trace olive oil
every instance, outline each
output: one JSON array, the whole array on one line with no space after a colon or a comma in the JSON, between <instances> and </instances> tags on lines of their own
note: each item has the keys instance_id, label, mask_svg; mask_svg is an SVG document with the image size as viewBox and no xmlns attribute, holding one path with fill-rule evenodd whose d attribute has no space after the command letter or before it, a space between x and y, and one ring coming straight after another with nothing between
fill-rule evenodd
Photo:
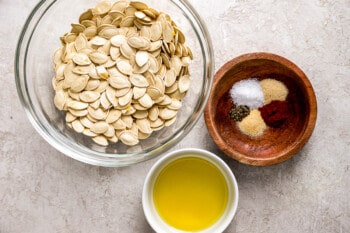
<instances>
[{"instance_id":1,"label":"olive oil","mask_svg":"<svg viewBox=\"0 0 350 233\"><path fill-rule=\"evenodd\" d=\"M171 226L180 230L189 231L198 231L209 227L217 221L225 211L228 199L228 188L225 177L217 167L208 161L197 157L185 157L176 160L167 165L160 173L155 182L153 193L153 200L156 208L159 214L164 221Z\"/></svg>"}]
</instances>

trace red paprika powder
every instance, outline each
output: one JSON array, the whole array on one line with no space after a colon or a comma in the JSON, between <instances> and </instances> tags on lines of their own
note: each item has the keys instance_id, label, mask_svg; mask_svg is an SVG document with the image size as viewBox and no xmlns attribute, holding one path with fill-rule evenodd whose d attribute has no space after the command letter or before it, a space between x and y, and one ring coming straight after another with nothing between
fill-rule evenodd
<instances>
[{"instance_id":1,"label":"red paprika powder","mask_svg":"<svg viewBox=\"0 0 350 233\"><path fill-rule=\"evenodd\" d=\"M289 118L291 114L289 105L287 101L273 101L268 104L263 106L264 107L259 108L262 117L266 124L267 125L271 127L276 128L281 127L285 121Z\"/></svg>"}]
</instances>

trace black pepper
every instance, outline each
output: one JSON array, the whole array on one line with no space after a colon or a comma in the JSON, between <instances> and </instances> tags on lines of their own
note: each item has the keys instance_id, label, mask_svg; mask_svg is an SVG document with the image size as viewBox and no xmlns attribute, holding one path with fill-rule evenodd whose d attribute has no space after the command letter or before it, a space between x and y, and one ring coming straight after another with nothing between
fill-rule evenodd
<instances>
[{"instance_id":1,"label":"black pepper","mask_svg":"<svg viewBox=\"0 0 350 233\"><path fill-rule=\"evenodd\" d=\"M249 115L250 111L249 107L245 105L240 105L231 109L229 114L231 119L235 120L236 121L242 121L245 117Z\"/></svg>"}]
</instances>

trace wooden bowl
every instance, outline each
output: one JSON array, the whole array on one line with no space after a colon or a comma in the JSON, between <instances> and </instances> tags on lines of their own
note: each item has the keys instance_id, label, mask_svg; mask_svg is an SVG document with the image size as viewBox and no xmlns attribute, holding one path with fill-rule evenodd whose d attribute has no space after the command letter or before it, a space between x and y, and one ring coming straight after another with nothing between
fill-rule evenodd
<instances>
[{"instance_id":1,"label":"wooden bowl","mask_svg":"<svg viewBox=\"0 0 350 233\"><path fill-rule=\"evenodd\" d=\"M257 166L264 166L276 164L285 161L295 154L306 144L314 129L317 115L317 105L315 93L309 80L302 70L290 61L280 56L268 53L252 53L245 54L233 59L220 68L215 75L214 81L211 93L204 112L205 120L208 129L214 141L217 145L224 153L242 163ZM260 79L271 78L284 82L289 91L287 100L291 105L292 116L279 128L273 128L267 127L263 134L257 137L251 137L244 134L240 131L235 121L230 118L229 112L233 105L229 92L233 84L241 80L254 77Z\"/></svg>"}]
</instances>

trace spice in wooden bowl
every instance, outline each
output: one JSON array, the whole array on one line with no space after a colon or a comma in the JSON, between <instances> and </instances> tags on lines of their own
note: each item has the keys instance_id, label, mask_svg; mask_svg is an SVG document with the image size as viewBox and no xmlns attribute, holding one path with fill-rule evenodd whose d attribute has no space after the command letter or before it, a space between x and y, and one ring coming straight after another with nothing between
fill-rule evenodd
<instances>
[{"instance_id":1,"label":"spice in wooden bowl","mask_svg":"<svg viewBox=\"0 0 350 233\"><path fill-rule=\"evenodd\" d=\"M242 163L258 166L265 166L279 163L288 159L297 153L308 141L314 129L317 115L317 105L315 93L309 80L300 68L290 61L280 56L269 53L252 53L243 55L233 59L220 68L215 75L214 81L211 93L204 112L206 125L210 134L217 145L224 153ZM279 113L270 109L263 109L269 107L265 101L261 106L254 109L250 107L250 113L256 114L260 110L261 117L265 123L266 127L261 135L255 136L243 133L242 126L245 120L249 115L238 122L230 118L230 112L232 108L237 107L231 98L230 89L237 83L243 80L251 79L253 77L261 83L264 79L268 85L262 85L262 91L264 95L264 99L269 99L268 91L278 86L280 91L272 91L274 97L270 100L285 101L288 103L288 112ZM276 80L278 84L269 85L275 81L269 79ZM282 91L284 85L287 90ZM281 117L287 113L287 117ZM282 110L279 106L277 110Z\"/></svg>"}]
</instances>

